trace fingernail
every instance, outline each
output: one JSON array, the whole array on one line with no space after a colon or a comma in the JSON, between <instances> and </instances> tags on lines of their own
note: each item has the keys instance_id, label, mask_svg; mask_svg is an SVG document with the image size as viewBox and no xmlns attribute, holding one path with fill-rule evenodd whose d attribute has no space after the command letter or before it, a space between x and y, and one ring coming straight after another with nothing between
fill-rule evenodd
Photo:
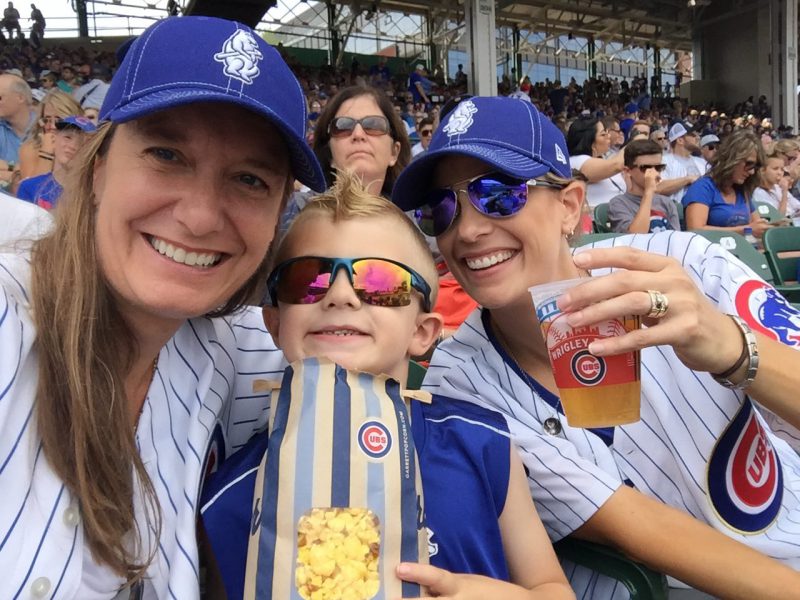
<instances>
[{"instance_id":1,"label":"fingernail","mask_svg":"<svg viewBox=\"0 0 800 600\"><path fill-rule=\"evenodd\" d=\"M404 563L400 563L397 567L396 572L398 576L406 575L409 573L409 569L407 565Z\"/></svg>"},{"instance_id":2,"label":"fingernail","mask_svg":"<svg viewBox=\"0 0 800 600\"><path fill-rule=\"evenodd\" d=\"M588 349L590 353L595 355L602 354L605 348L605 344L602 342L595 341L589 344Z\"/></svg>"},{"instance_id":3,"label":"fingernail","mask_svg":"<svg viewBox=\"0 0 800 600\"><path fill-rule=\"evenodd\" d=\"M589 262L590 262L590 258L586 252L582 252L580 253L576 253L573 257L573 261L576 266L583 267L588 266Z\"/></svg>"}]
</instances>

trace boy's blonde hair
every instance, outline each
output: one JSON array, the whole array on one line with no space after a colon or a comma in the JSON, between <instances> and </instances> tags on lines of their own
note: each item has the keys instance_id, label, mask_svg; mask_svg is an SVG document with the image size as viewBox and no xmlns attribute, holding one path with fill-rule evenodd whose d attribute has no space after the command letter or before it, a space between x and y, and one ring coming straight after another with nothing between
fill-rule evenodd
<instances>
[{"instance_id":1,"label":"boy's blonde hair","mask_svg":"<svg viewBox=\"0 0 800 600\"><path fill-rule=\"evenodd\" d=\"M359 176L349 171L339 171L335 184L325 192L310 199L307 205L298 214L285 234L274 247L270 264L273 268L290 257L286 256L287 242L292 236L293 232L307 220L321 214L329 217L333 223L361 218L384 218L391 219L408 232L409 245L416 246L424 263L413 267L423 275L431 288L431 305L435 305L438 293L438 274L430 249L424 236L407 215L395 205L383 198L368 192Z\"/></svg>"}]
</instances>

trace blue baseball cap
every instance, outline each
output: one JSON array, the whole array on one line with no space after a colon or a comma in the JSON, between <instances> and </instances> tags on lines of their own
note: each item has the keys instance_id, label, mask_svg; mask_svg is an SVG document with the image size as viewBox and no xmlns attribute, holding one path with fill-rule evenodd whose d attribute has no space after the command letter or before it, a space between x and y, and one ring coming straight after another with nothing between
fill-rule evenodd
<instances>
[{"instance_id":1,"label":"blue baseball cap","mask_svg":"<svg viewBox=\"0 0 800 600\"><path fill-rule=\"evenodd\" d=\"M633 114L638 112L639 108L638 104L634 102L627 103L624 109L627 114Z\"/></svg>"},{"instance_id":2,"label":"blue baseball cap","mask_svg":"<svg viewBox=\"0 0 800 600\"><path fill-rule=\"evenodd\" d=\"M508 97L472 97L462 101L448 114L434 133L428 151L417 157L400 175L393 187L392 201L404 210L411 210L423 205L437 164L441 158L453 155L469 156L482 160L498 171L512 177L523 179L535 178L550 172L565 178L572 177L565 137L558 128L531 103Z\"/></svg>"},{"instance_id":3,"label":"blue baseball cap","mask_svg":"<svg viewBox=\"0 0 800 600\"><path fill-rule=\"evenodd\" d=\"M305 141L306 115L305 97L297 80L277 51L250 28L238 22L209 17L186 16L168 18L153 24L123 50L124 57L112 81L100 111L100 119L123 123L166 109L198 102L226 102L242 106L264 117L280 131L288 147L293 175L302 183L316 191L324 191L326 184L322 170L312 150Z\"/></svg>"},{"instance_id":4,"label":"blue baseball cap","mask_svg":"<svg viewBox=\"0 0 800 600\"><path fill-rule=\"evenodd\" d=\"M56 122L56 128L59 130L70 128L76 128L86 133L93 133L97 128L93 122L84 116L71 115L63 118Z\"/></svg>"}]
</instances>

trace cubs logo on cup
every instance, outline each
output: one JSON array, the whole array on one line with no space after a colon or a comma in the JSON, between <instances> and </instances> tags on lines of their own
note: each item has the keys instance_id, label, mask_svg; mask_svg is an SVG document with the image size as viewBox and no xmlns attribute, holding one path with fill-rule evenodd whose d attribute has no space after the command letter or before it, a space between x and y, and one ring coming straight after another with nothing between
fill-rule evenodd
<instances>
[{"instance_id":1,"label":"cubs logo on cup","mask_svg":"<svg viewBox=\"0 0 800 600\"><path fill-rule=\"evenodd\" d=\"M391 450L392 441L390 433L387 427L382 423L378 421L367 421L359 428L358 435L358 443L362 451L369 457L375 459L383 458Z\"/></svg>"},{"instance_id":2,"label":"cubs logo on cup","mask_svg":"<svg viewBox=\"0 0 800 600\"><path fill-rule=\"evenodd\" d=\"M750 401L746 400L739 412L718 441L709 461L708 472L708 488L710 501L720 519L728 526L741 533L750 534L762 532L775 521L781 506L783 487L782 466L769 438Z\"/></svg>"},{"instance_id":3,"label":"cubs logo on cup","mask_svg":"<svg viewBox=\"0 0 800 600\"><path fill-rule=\"evenodd\" d=\"M587 350L576 352L571 361L571 369L576 379L585 385L590 386L596 385L602 381L605 375L607 370L605 362L601 357L594 356Z\"/></svg>"},{"instance_id":4,"label":"cubs logo on cup","mask_svg":"<svg viewBox=\"0 0 800 600\"><path fill-rule=\"evenodd\" d=\"M757 280L749 280L742 284L736 293L735 302L736 311L753 329L771 338L791 346L800 347L800 313L794 308L773 288L763 281Z\"/></svg>"}]
</instances>

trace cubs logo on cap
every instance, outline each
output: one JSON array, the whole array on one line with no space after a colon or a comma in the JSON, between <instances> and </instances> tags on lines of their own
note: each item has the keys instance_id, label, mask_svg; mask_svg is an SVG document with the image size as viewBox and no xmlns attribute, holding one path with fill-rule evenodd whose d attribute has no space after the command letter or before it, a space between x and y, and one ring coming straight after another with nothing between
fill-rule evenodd
<instances>
[{"instance_id":1,"label":"cubs logo on cap","mask_svg":"<svg viewBox=\"0 0 800 600\"><path fill-rule=\"evenodd\" d=\"M749 280L740 286L735 297L735 305L737 313L748 323L752 329L790 346L800 347L800 313L785 300L782 295L768 284L760 280Z\"/></svg>"},{"instance_id":2,"label":"cubs logo on cap","mask_svg":"<svg viewBox=\"0 0 800 600\"><path fill-rule=\"evenodd\" d=\"M750 401L746 399L739 412L719 439L712 453L708 464L707 479L709 499L720 520L731 529L744 534L755 534L764 531L775 521L781 508L783 489L782 466L764 427Z\"/></svg>"},{"instance_id":3,"label":"cubs logo on cap","mask_svg":"<svg viewBox=\"0 0 800 600\"><path fill-rule=\"evenodd\" d=\"M383 458L391 450L392 442L391 434L386 426L379 421L366 421L359 429L357 437L360 448L368 457L375 459Z\"/></svg>"}]
</instances>

